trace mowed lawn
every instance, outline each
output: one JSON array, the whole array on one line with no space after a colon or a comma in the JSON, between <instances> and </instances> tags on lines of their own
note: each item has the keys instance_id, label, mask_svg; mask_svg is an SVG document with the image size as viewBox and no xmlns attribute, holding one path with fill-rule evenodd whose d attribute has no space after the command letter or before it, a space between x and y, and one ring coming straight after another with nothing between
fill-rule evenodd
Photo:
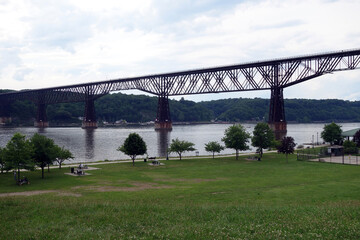
<instances>
[{"instance_id":1,"label":"mowed lawn","mask_svg":"<svg viewBox=\"0 0 360 240\"><path fill-rule=\"evenodd\" d=\"M150 166L143 162L137 162L134 167L129 163L108 164L98 165L99 170L87 171L93 175L81 177L75 177L63 174L70 171L68 167L61 169L51 169L50 173L45 172L45 179L41 179L41 171L26 173L32 184L24 186L15 186L12 173L0 175L0 193L49 190L49 192L37 195L0 197L0 239L360 239L360 167L356 166L311 162L296 161L296 156L291 155L287 164L284 155L274 153L264 155L263 161L247 161L244 156L238 162L235 158L195 159L178 161L162 161L166 165L158 167Z\"/></svg>"}]
</instances>

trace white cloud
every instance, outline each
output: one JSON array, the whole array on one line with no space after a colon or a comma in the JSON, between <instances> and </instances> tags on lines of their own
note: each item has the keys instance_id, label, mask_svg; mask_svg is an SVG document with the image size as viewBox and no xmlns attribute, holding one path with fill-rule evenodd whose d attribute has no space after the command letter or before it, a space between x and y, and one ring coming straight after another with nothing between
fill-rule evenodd
<instances>
[{"instance_id":1,"label":"white cloud","mask_svg":"<svg viewBox=\"0 0 360 240\"><path fill-rule=\"evenodd\" d=\"M0 1L0 68L1 88L17 89L47 87L133 76L230 64L352 48L359 48L360 30L357 25L360 20L360 1L343 0L333 1L322 0L286 1L275 0L247 1L220 1L216 0L190 1L149 0L119 1L106 0L102 1L22 1ZM345 99L359 99L358 89L356 82L360 76L360 71L351 71L351 74L338 73L309 81L285 90L285 97L328 98L332 96ZM269 93L260 91L256 92L193 96L187 98L201 100L232 96L269 97Z\"/></svg>"}]
</instances>

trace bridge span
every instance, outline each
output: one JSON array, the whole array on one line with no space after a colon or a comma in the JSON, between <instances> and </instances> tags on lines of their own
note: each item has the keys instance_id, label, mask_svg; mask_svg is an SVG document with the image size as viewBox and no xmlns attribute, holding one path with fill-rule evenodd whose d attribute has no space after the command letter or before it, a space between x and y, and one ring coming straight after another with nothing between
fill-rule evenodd
<instances>
[{"instance_id":1,"label":"bridge span","mask_svg":"<svg viewBox=\"0 0 360 240\"><path fill-rule=\"evenodd\" d=\"M115 91L135 89L158 96L158 107L155 129L172 129L168 97L182 95L214 93L263 90L271 90L271 96L268 123L275 132L278 138L287 133L283 93L284 88L321 76L338 71L351 70L357 69L360 63L360 49L340 51L285 58L208 68L127 78L122 78L96 82L40 89L16 91L0 94L0 118L9 120L8 107L15 100L29 100L35 103L38 107L35 126L40 127L48 127L48 122L46 116L46 106L49 104L69 102L85 102L83 128L93 128L97 127L94 101L98 98Z\"/></svg>"}]
</instances>

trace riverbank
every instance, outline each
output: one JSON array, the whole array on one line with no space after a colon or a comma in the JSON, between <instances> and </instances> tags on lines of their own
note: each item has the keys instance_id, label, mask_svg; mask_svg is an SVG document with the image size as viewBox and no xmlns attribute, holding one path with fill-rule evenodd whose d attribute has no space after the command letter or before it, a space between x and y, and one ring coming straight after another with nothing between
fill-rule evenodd
<instances>
[{"instance_id":1,"label":"riverbank","mask_svg":"<svg viewBox=\"0 0 360 240\"><path fill-rule=\"evenodd\" d=\"M98 122L98 128L118 128L141 127L151 127L155 126L154 122L138 122L114 123L104 123ZM208 124L256 124L263 121L254 120L252 121L239 121L241 122L233 121L208 121L186 122L172 122L173 126L199 125ZM59 123L49 122L49 128L70 127L68 128L77 127L81 127L83 122L73 123ZM331 119L327 121L305 121L300 122L296 121L287 121L287 124L327 124L333 122ZM30 124L0 124L0 128L14 128L35 127L32 123ZM354 123L354 121L335 121L339 124ZM360 122L355 122L359 124Z\"/></svg>"}]
</instances>

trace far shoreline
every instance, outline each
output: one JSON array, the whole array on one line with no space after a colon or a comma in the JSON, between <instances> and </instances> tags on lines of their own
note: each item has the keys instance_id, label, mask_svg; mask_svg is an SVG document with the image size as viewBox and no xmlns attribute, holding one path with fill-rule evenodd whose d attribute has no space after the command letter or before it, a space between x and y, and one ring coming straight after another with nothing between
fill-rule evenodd
<instances>
[{"instance_id":1,"label":"far shoreline","mask_svg":"<svg viewBox=\"0 0 360 240\"><path fill-rule=\"evenodd\" d=\"M172 125L175 126L201 125L208 124L256 124L263 121L246 121L238 122L228 121L230 122L224 121L202 121L200 122L173 122ZM137 123L115 124L99 124L97 128L117 128L140 127L154 127L154 123L149 123L146 122L142 123ZM325 124L333 122L341 124L342 123L360 123L360 121L336 121L331 120L327 121L320 121L306 122L288 121L287 124ZM82 126L82 123L62 124L53 124L52 125L50 121L48 128L77 128ZM13 125L0 125L0 128L23 128L34 127L34 125L26 124L15 124Z\"/></svg>"}]
</instances>

